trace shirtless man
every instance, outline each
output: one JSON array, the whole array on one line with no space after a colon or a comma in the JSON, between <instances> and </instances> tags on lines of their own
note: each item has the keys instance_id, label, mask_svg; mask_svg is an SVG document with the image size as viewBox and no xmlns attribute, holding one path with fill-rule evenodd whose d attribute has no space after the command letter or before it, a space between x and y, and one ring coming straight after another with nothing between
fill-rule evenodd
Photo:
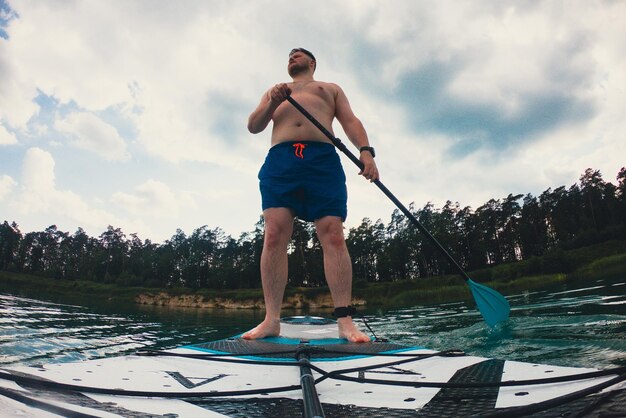
<instances>
[{"instance_id":1,"label":"shirtless man","mask_svg":"<svg viewBox=\"0 0 626 418\"><path fill-rule=\"evenodd\" d=\"M271 148L259 175L265 225L264 245L261 260L261 273L266 309L264 322L242 335L246 340L280 335L280 313L284 292L288 278L288 262L287 247L291 238L295 215L306 221L313 221L323 250L325 276L330 289L338 324L339 336L353 342L367 342L371 339L356 327L352 319L353 310L350 306L352 286L352 267L344 237L343 226L346 216L347 195L344 172L334 146L331 141L285 99L290 95L312 114L322 125L332 132L332 122L336 117L349 139L360 151L360 160L364 167L360 174L370 181L378 180L379 175L365 129L353 112L346 96L338 85L314 80L316 61L312 53L299 47L289 52L288 72L293 81L275 85L264 94L258 106L249 117L248 130L254 134L261 132L273 121Z\"/></svg>"}]
</instances>

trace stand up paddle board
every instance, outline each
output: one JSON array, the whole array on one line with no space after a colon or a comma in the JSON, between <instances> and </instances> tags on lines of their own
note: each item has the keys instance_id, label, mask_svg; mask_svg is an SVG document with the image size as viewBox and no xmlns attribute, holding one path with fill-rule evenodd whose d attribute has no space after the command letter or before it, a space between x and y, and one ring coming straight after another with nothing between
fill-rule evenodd
<instances>
[{"instance_id":1,"label":"stand up paddle board","mask_svg":"<svg viewBox=\"0 0 626 418\"><path fill-rule=\"evenodd\" d=\"M0 414L40 417L62 416L83 417L314 417L450 417L495 416L626 416L626 367L605 370L545 365L476 357L458 350L436 351L424 347L406 346L380 340L359 344L337 338L337 323L333 320L316 317L291 317L282 319L281 336L251 341L236 336L228 339L180 347L172 350L139 352L133 355L68 363L51 364L0 370Z\"/></svg>"}]
</instances>

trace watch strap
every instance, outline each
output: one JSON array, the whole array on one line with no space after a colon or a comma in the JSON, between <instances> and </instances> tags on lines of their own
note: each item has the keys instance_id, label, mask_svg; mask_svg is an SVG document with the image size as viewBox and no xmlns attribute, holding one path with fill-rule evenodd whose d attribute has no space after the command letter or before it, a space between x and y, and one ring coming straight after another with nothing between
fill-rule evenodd
<instances>
[{"instance_id":1,"label":"watch strap","mask_svg":"<svg viewBox=\"0 0 626 418\"><path fill-rule=\"evenodd\" d=\"M361 152L366 151L371 152L369 153L373 156L371 157L375 157L375 152L373 147L369 146L362 146L364 147L360 147L359 151Z\"/></svg>"}]
</instances>

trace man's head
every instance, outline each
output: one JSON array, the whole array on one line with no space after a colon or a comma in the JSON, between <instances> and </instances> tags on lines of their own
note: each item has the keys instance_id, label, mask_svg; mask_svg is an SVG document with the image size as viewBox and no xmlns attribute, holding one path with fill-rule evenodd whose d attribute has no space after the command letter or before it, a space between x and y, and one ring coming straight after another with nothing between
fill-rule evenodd
<instances>
[{"instance_id":1,"label":"man's head","mask_svg":"<svg viewBox=\"0 0 626 418\"><path fill-rule=\"evenodd\" d=\"M306 71L310 68L312 62L312 74L316 68L316 60L313 54L309 51L303 48L295 48L290 51L289 56L289 64L288 68L290 76L294 76L302 72ZM291 64L294 62L294 65Z\"/></svg>"}]
</instances>

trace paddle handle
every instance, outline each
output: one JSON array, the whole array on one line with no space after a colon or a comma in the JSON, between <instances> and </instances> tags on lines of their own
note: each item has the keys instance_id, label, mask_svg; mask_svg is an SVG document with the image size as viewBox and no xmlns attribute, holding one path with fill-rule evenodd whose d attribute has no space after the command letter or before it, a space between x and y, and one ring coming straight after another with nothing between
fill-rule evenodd
<instances>
[{"instance_id":1,"label":"paddle handle","mask_svg":"<svg viewBox=\"0 0 626 418\"><path fill-rule=\"evenodd\" d=\"M447 259L467 283L471 279L464 270L442 245L396 197L380 180L372 181L403 213L430 241ZM362 170L363 164L346 146L339 138L337 138L318 121L291 96L287 96L287 100L311 122L326 136L330 139L333 144L340 150L356 165Z\"/></svg>"}]
</instances>

